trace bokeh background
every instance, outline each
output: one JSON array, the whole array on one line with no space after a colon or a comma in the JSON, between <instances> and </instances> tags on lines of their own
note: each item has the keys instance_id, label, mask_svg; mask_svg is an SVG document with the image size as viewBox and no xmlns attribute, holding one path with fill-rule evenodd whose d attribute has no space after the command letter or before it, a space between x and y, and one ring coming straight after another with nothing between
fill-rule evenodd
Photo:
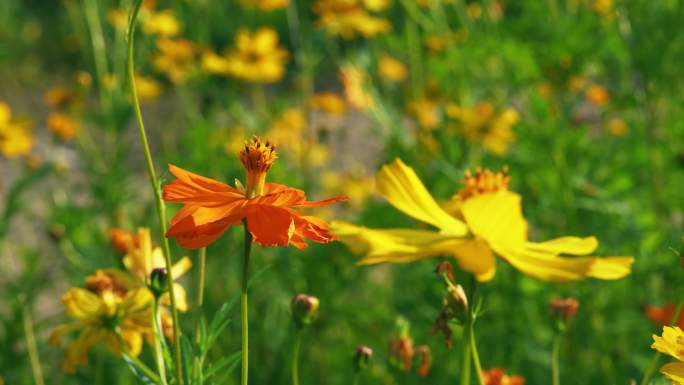
<instances>
[{"instance_id":1,"label":"bokeh background","mask_svg":"<svg viewBox=\"0 0 684 385\"><path fill-rule=\"evenodd\" d=\"M534 385L550 383L550 353L554 330L548 304L556 296L574 296L581 304L561 351L563 384L627 384L640 377L652 358L651 335L660 328L643 314L645 304L662 305L681 300L684 151L683 3L679 0L613 0L479 1L453 0L275 0L261 1L159 0L145 1L136 48L136 66L149 138L163 183L171 179L164 166L168 162L230 183L244 174L235 153L255 133L277 144L280 156L268 179L303 188L314 198L348 193L350 203L317 213L374 227L420 226L375 196L373 177L379 166L398 157L414 167L436 198L446 200L458 190L465 169L509 167L512 189L522 194L532 240L564 235L595 235L601 240L600 255L635 255L634 273L618 282L588 281L572 284L548 284L523 276L500 260L496 279L482 287L485 311L476 328L484 367L504 367ZM66 319L59 296L99 268L121 266L121 259L108 240L111 228L151 227L159 244L158 226L125 80L125 29L130 2L110 0L4 0L0 2L0 99L6 106L0 116L0 374L7 384L33 384L26 346L26 320L32 321L46 384L136 384L126 365L103 348L90 353L90 365L69 376L60 371L63 348L47 346L50 329ZM252 271L261 271L251 292L251 378L254 384L289 384L288 361L293 336L288 303L295 293L306 292L321 298L320 319L305 333L301 368L303 384L350 384L354 347L362 342L376 349L375 363L361 383L386 384L455 383L458 372L458 349L447 350L442 337L431 330L441 306L443 285L433 272L436 259L406 265L356 266L357 257L340 244L314 245L302 253L292 248L254 249ZM208 249L207 316L239 291L242 231L235 228ZM387 340L396 334L397 318L407 319L414 342L430 346L434 360L428 377L400 371L387 363ZM215 359L239 350L239 321L236 317L210 355ZM181 280L193 299L196 288L193 270ZM193 311L181 315L186 331L192 331ZM173 243L174 256L197 256ZM226 373L224 384L237 384L239 373ZM149 347L142 357L151 363Z\"/></svg>"}]
</instances>

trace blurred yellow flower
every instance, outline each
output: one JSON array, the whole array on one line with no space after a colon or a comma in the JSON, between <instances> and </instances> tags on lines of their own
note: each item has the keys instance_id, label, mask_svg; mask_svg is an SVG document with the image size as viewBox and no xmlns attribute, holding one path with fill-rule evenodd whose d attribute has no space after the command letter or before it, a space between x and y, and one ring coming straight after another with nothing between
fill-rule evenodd
<instances>
[{"instance_id":1,"label":"blurred yellow flower","mask_svg":"<svg viewBox=\"0 0 684 385\"><path fill-rule=\"evenodd\" d=\"M116 30L123 31L127 30L128 22L128 14L125 10L118 8L112 8L107 13L107 20Z\"/></svg>"},{"instance_id":2,"label":"blurred yellow flower","mask_svg":"<svg viewBox=\"0 0 684 385\"><path fill-rule=\"evenodd\" d=\"M654 342L651 347L676 359L678 362L665 364L660 370L666 377L673 381L673 385L679 385L684 384L684 332L678 327L674 327L664 326L662 336L653 335Z\"/></svg>"},{"instance_id":3,"label":"blurred yellow flower","mask_svg":"<svg viewBox=\"0 0 684 385\"><path fill-rule=\"evenodd\" d=\"M263 11L271 11L284 8L288 6L290 0L241 0L242 4L249 6L256 7Z\"/></svg>"},{"instance_id":4,"label":"blurred yellow flower","mask_svg":"<svg viewBox=\"0 0 684 385\"><path fill-rule=\"evenodd\" d=\"M349 197L349 205L354 209L362 209L367 200L375 190L375 181L373 177L364 175L363 173L354 170L342 173L333 171L325 171L321 177L321 185L326 195L344 194Z\"/></svg>"},{"instance_id":5,"label":"blurred yellow flower","mask_svg":"<svg viewBox=\"0 0 684 385\"><path fill-rule=\"evenodd\" d=\"M610 100L610 96L607 90L603 87L599 85L591 85L585 92L585 97L587 101L595 105L600 106L604 105Z\"/></svg>"},{"instance_id":6,"label":"blurred yellow flower","mask_svg":"<svg viewBox=\"0 0 684 385\"><path fill-rule=\"evenodd\" d=\"M62 113L55 112L50 114L47 121L47 125L50 132L51 132L59 137L64 140L69 140L75 137L79 130L79 123L67 115Z\"/></svg>"},{"instance_id":7,"label":"blurred yellow flower","mask_svg":"<svg viewBox=\"0 0 684 385\"><path fill-rule=\"evenodd\" d=\"M439 53L445 50L446 46L455 44L462 43L468 40L469 34L467 30L461 30L439 35L430 35L425 38L423 42L426 48L431 52L435 54Z\"/></svg>"},{"instance_id":8,"label":"blurred yellow flower","mask_svg":"<svg viewBox=\"0 0 684 385\"><path fill-rule=\"evenodd\" d=\"M34 140L33 136L25 124L18 123L13 121L10 107L4 102L0 101L0 153L9 159L30 154Z\"/></svg>"},{"instance_id":9,"label":"blurred yellow flower","mask_svg":"<svg viewBox=\"0 0 684 385\"><path fill-rule=\"evenodd\" d=\"M344 64L340 70L340 79L344 88L344 93L348 103L355 108L363 110L373 108L375 104L373 97L365 90L367 75L361 68L351 64Z\"/></svg>"},{"instance_id":10,"label":"blurred yellow flower","mask_svg":"<svg viewBox=\"0 0 684 385\"><path fill-rule=\"evenodd\" d=\"M472 2L467 5L466 12L469 19L475 20L480 19L482 15L482 5L476 2Z\"/></svg>"},{"instance_id":11,"label":"blurred yellow flower","mask_svg":"<svg viewBox=\"0 0 684 385\"><path fill-rule=\"evenodd\" d=\"M165 74L173 83L182 83L190 74L195 64L195 46L191 41L184 39L157 38L156 45L159 51L153 58L153 67L158 71Z\"/></svg>"},{"instance_id":12,"label":"blurred yellow flower","mask_svg":"<svg viewBox=\"0 0 684 385\"><path fill-rule=\"evenodd\" d=\"M448 104L446 108L446 113L448 117L458 120L460 123L456 128L469 140L481 144L490 152L501 155L507 153L509 145L516 139L512 127L519 122L520 118L519 113L513 108L506 108L498 114L496 113L493 105L489 102L483 101L472 107L463 107L453 104Z\"/></svg>"},{"instance_id":13,"label":"blurred yellow flower","mask_svg":"<svg viewBox=\"0 0 684 385\"><path fill-rule=\"evenodd\" d=\"M593 0L591 7L593 11L605 18L609 18L613 16L615 12L614 11L614 0Z\"/></svg>"},{"instance_id":14,"label":"blurred yellow flower","mask_svg":"<svg viewBox=\"0 0 684 385\"><path fill-rule=\"evenodd\" d=\"M572 91L577 92L585 88L587 81L586 77L581 75L574 75L569 78L568 83L568 88Z\"/></svg>"},{"instance_id":15,"label":"blurred yellow flower","mask_svg":"<svg viewBox=\"0 0 684 385\"><path fill-rule=\"evenodd\" d=\"M45 103L50 107L55 108L62 108L66 107L70 104L75 101L76 95L74 91L66 87L55 87L50 89L45 93L44 98Z\"/></svg>"},{"instance_id":16,"label":"blurred yellow flower","mask_svg":"<svg viewBox=\"0 0 684 385\"><path fill-rule=\"evenodd\" d=\"M619 137L626 136L629 132L629 127L621 118L613 117L608 123L607 128L608 126L608 131L611 135Z\"/></svg>"},{"instance_id":17,"label":"blurred yellow flower","mask_svg":"<svg viewBox=\"0 0 684 385\"><path fill-rule=\"evenodd\" d=\"M151 332L152 328L151 304L153 300L152 294L145 288L133 289L122 296L112 287L102 286L97 288L97 292L80 288L72 288L63 295L62 301L67 313L75 321L57 326L49 337L49 344L58 345L64 335L73 332L79 332L79 337L68 345L61 368L66 372L74 373L78 365L86 365L88 360L88 351L103 341L111 352L118 355L123 353L133 356L139 355L142 349L142 340L143 334ZM125 342L125 349L122 349L121 341Z\"/></svg>"},{"instance_id":18,"label":"blurred yellow flower","mask_svg":"<svg viewBox=\"0 0 684 385\"><path fill-rule=\"evenodd\" d=\"M312 6L314 11L318 16L317 26L324 29L331 35L340 36L346 39L350 39L359 36L366 38L372 38L382 33L389 32L392 27L389 21L382 18L371 15L368 11L377 11L385 9L391 2L382 0L317 0Z\"/></svg>"},{"instance_id":19,"label":"blurred yellow flower","mask_svg":"<svg viewBox=\"0 0 684 385\"><path fill-rule=\"evenodd\" d=\"M312 96L309 102L309 106L314 109L326 112L332 115L339 116L344 115L347 111L347 107L346 103L343 98L336 94L331 92L321 92Z\"/></svg>"},{"instance_id":20,"label":"blurred yellow flower","mask_svg":"<svg viewBox=\"0 0 684 385\"><path fill-rule=\"evenodd\" d=\"M164 37L173 37L177 35L181 32L181 26L172 10L161 10L163 11L153 12L143 18L143 27L142 29L145 34L152 35L158 35Z\"/></svg>"},{"instance_id":21,"label":"blurred yellow flower","mask_svg":"<svg viewBox=\"0 0 684 385\"><path fill-rule=\"evenodd\" d=\"M257 83L272 83L281 80L285 73L285 65L289 56L288 51L279 46L279 39L277 31L269 27L262 27L253 32L242 28L235 37L235 47L224 56L218 55L210 51L204 53L202 59L203 69L209 73L225 75L229 75L248 82Z\"/></svg>"},{"instance_id":22,"label":"blurred yellow flower","mask_svg":"<svg viewBox=\"0 0 684 385\"><path fill-rule=\"evenodd\" d=\"M139 283L144 285L149 283L149 278L152 271L157 268L165 268L165 259L162 251L160 247L153 247L152 245L149 228L139 228L137 237L138 243L135 247L131 247L127 253L123 258L123 263L126 268L132 275L138 279ZM177 282L174 282L173 288L176 300L177 307L179 311L186 311L188 307L187 302L187 295L184 287ZM191 268L192 264L188 257L183 257L172 266L172 274L175 281ZM169 306L170 302L169 293L164 293L160 299L162 305Z\"/></svg>"},{"instance_id":23,"label":"blurred yellow flower","mask_svg":"<svg viewBox=\"0 0 684 385\"><path fill-rule=\"evenodd\" d=\"M438 102L435 100L427 98L424 98L410 102L407 107L408 111L415 117L421 129L427 129L431 130L435 128L439 125L441 119L441 115Z\"/></svg>"},{"instance_id":24,"label":"blurred yellow flower","mask_svg":"<svg viewBox=\"0 0 684 385\"><path fill-rule=\"evenodd\" d=\"M567 236L540 243L528 241L527 223L522 214L521 196L508 190L509 178L505 172L478 171L474 176L466 172L463 187L444 208L434 200L413 170L398 159L383 167L376 179L377 190L388 202L407 215L436 227L438 231L405 229L371 229L339 221L332 224L333 233L356 253L367 253L359 264L374 264L386 262L403 263L441 255L454 255L461 269L474 275L480 281L490 280L496 273L495 254L523 273L541 280L557 282L575 281L590 277L602 279L618 279L630 273L633 257L563 257L559 255L585 255L594 251L599 244L595 237L580 238Z\"/></svg>"},{"instance_id":25,"label":"blurred yellow flower","mask_svg":"<svg viewBox=\"0 0 684 385\"><path fill-rule=\"evenodd\" d=\"M162 94L163 90L162 85L158 81L151 77L139 74L135 74L135 80L138 96L141 101L153 100L157 98Z\"/></svg>"},{"instance_id":26,"label":"blurred yellow flower","mask_svg":"<svg viewBox=\"0 0 684 385\"><path fill-rule=\"evenodd\" d=\"M384 79L388 81L397 82L405 80L407 76L408 72L407 68L403 63L389 55L385 54L379 58L378 63L378 69L380 76Z\"/></svg>"}]
</instances>

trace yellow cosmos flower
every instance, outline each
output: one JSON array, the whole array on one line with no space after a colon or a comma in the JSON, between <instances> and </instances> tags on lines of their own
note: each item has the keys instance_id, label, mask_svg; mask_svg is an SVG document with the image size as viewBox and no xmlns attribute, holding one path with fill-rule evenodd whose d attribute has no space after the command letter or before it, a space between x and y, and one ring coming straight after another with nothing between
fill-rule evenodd
<instances>
[{"instance_id":1,"label":"yellow cosmos flower","mask_svg":"<svg viewBox=\"0 0 684 385\"><path fill-rule=\"evenodd\" d=\"M330 92L321 92L313 95L309 101L309 106L314 109L324 111L332 115L339 116L343 116L347 111L347 106L345 101L338 95L334 93Z\"/></svg>"},{"instance_id":2,"label":"yellow cosmos flower","mask_svg":"<svg viewBox=\"0 0 684 385\"><path fill-rule=\"evenodd\" d=\"M157 38L156 43L159 52L153 58L153 67L158 71L165 74L173 83L182 83L191 73L195 64L195 56L196 47L191 41L184 39Z\"/></svg>"},{"instance_id":3,"label":"yellow cosmos flower","mask_svg":"<svg viewBox=\"0 0 684 385\"><path fill-rule=\"evenodd\" d=\"M8 104L0 101L0 153L10 159L29 154L33 146L34 139L26 125L18 123L12 120L11 110Z\"/></svg>"},{"instance_id":4,"label":"yellow cosmos flower","mask_svg":"<svg viewBox=\"0 0 684 385\"><path fill-rule=\"evenodd\" d=\"M395 82L399 82L405 80L408 74L408 71L406 67L403 63L391 56L386 54L381 56L378 62L378 69L380 76L384 79L388 81Z\"/></svg>"},{"instance_id":5,"label":"yellow cosmos flower","mask_svg":"<svg viewBox=\"0 0 684 385\"><path fill-rule=\"evenodd\" d=\"M79 130L79 123L67 115L60 113L52 113L48 118L47 125L49 130L53 133L59 137L64 140L69 140L75 137Z\"/></svg>"},{"instance_id":6,"label":"yellow cosmos flower","mask_svg":"<svg viewBox=\"0 0 684 385\"><path fill-rule=\"evenodd\" d=\"M174 13L172 10L161 10L163 11L153 12L146 16L143 21L143 27L142 29L145 34L152 35L157 35L165 37L173 37L177 35L181 32L181 26Z\"/></svg>"},{"instance_id":7,"label":"yellow cosmos flower","mask_svg":"<svg viewBox=\"0 0 684 385\"><path fill-rule=\"evenodd\" d=\"M136 74L135 77L136 86L139 98L143 101L153 100L157 98L161 95L163 91L163 87L158 81L151 77L142 75L140 74Z\"/></svg>"},{"instance_id":8,"label":"yellow cosmos flower","mask_svg":"<svg viewBox=\"0 0 684 385\"><path fill-rule=\"evenodd\" d=\"M352 106L358 109L364 110L373 108L375 106L375 102L372 96L366 91L367 75L362 69L352 64L346 64L341 67L339 76L344 88L344 92L347 102Z\"/></svg>"},{"instance_id":9,"label":"yellow cosmos flower","mask_svg":"<svg viewBox=\"0 0 684 385\"><path fill-rule=\"evenodd\" d=\"M393 163L383 166L376 180L378 192L399 210L412 217L435 227L438 231L405 229L371 229L342 222L333 222L332 227L333 233L354 251L367 253L359 264L374 264L386 262L404 263L441 255L453 255L462 269L473 274L481 281L487 281L495 275L496 267L495 254L523 273L542 280L558 282L573 281L591 277L602 279L618 279L630 273L633 257L561 257L561 255L585 255L594 251L599 244L595 237L580 238L567 236L539 243L528 241L527 223L522 214L521 197L507 188L509 178L505 172L495 173L488 171L466 175L464 187L452 200L447 207L439 206L412 169L397 158Z\"/></svg>"},{"instance_id":10,"label":"yellow cosmos flower","mask_svg":"<svg viewBox=\"0 0 684 385\"><path fill-rule=\"evenodd\" d=\"M147 284L152 270L165 267L165 259L161 248L152 246L151 238L149 229L145 228L138 229L138 246L130 249L128 253L123 257L123 263L127 270L138 279L141 284ZM174 282L173 288L176 300L176 304L179 311L186 311L188 308L186 291L178 282ZM172 266L172 274L175 281L192 267L192 263L188 257L183 257ZM170 302L169 293L164 293L160 299L162 305L169 306Z\"/></svg>"},{"instance_id":11,"label":"yellow cosmos flower","mask_svg":"<svg viewBox=\"0 0 684 385\"><path fill-rule=\"evenodd\" d=\"M279 37L277 31L269 27L262 27L253 32L242 28L237 34L235 40L235 47L224 56L208 51L204 53L202 60L203 69L209 73L232 76L245 81L255 83L271 83L281 80L285 74L285 64L289 56L288 51L279 46Z\"/></svg>"},{"instance_id":12,"label":"yellow cosmos flower","mask_svg":"<svg viewBox=\"0 0 684 385\"><path fill-rule=\"evenodd\" d=\"M102 342L115 354L125 353L134 356L139 355L142 349L142 340L143 334L152 332L151 318L151 304L154 296L145 288L128 291L123 297L119 296L112 290L104 290L99 293L80 288L72 288L63 295L62 301L67 313L74 321L68 324L63 324L56 327L49 338L49 344L58 345L64 335L73 332L79 332L78 338L67 347L62 365L63 370L70 373L75 372L77 366L87 364L89 349ZM120 341L124 342L126 346L123 350Z\"/></svg>"},{"instance_id":13,"label":"yellow cosmos flower","mask_svg":"<svg viewBox=\"0 0 684 385\"><path fill-rule=\"evenodd\" d=\"M368 11L377 11L382 10L389 6L389 2L384 0L317 0L313 5L313 10L318 16L317 26L326 30L330 35L341 36L342 38L349 39L359 36L367 38L373 38L380 34L391 31L391 24L385 19L371 15Z\"/></svg>"},{"instance_id":14,"label":"yellow cosmos flower","mask_svg":"<svg viewBox=\"0 0 684 385\"><path fill-rule=\"evenodd\" d=\"M651 347L662 353L672 356L680 362L669 363L661 367L660 371L671 380L673 381L673 385L684 385L684 332L678 327L674 327L664 326L662 336L653 335L654 342Z\"/></svg>"},{"instance_id":15,"label":"yellow cosmos flower","mask_svg":"<svg viewBox=\"0 0 684 385\"><path fill-rule=\"evenodd\" d=\"M585 92L585 97L587 101L597 106L601 106L606 104L610 101L610 96L607 90L603 86L597 85L591 85Z\"/></svg>"},{"instance_id":16,"label":"yellow cosmos flower","mask_svg":"<svg viewBox=\"0 0 684 385\"><path fill-rule=\"evenodd\" d=\"M420 128L430 130L435 128L440 124L441 116L439 105L435 100L427 98L423 98L421 99L415 100L409 103L407 107L408 110L416 119Z\"/></svg>"},{"instance_id":17,"label":"yellow cosmos flower","mask_svg":"<svg viewBox=\"0 0 684 385\"><path fill-rule=\"evenodd\" d=\"M515 135L512 129L514 125L518 123L520 119L519 113L513 108L506 108L497 114L493 105L488 102L482 102L472 107L463 107L453 104L446 105L446 115L461 122L456 129L472 142L480 143L490 152L500 155L507 153L509 147L515 140Z\"/></svg>"}]
</instances>

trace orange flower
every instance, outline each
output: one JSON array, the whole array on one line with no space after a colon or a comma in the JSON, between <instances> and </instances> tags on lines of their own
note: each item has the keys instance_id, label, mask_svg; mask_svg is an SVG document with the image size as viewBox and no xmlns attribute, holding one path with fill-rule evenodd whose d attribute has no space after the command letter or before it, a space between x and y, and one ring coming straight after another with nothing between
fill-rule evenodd
<instances>
[{"instance_id":1,"label":"orange flower","mask_svg":"<svg viewBox=\"0 0 684 385\"><path fill-rule=\"evenodd\" d=\"M523 377L516 375L512 375L510 376L506 374L505 369L499 368L493 368L488 370L484 370L483 374L485 385L525 385L525 380Z\"/></svg>"},{"instance_id":2,"label":"orange flower","mask_svg":"<svg viewBox=\"0 0 684 385\"><path fill-rule=\"evenodd\" d=\"M660 325L665 326L670 325L675 313L676 309L676 305L672 302L661 307L650 305L645 305L644 311L648 318ZM675 325L681 327L679 328L684 328L684 312L682 312L679 317Z\"/></svg>"},{"instance_id":3,"label":"orange flower","mask_svg":"<svg viewBox=\"0 0 684 385\"><path fill-rule=\"evenodd\" d=\"M264 246L286 246L291 244L299 249L306 248L305 238L320 243L328 243L335 239L325 221L313 216L303 215L294 209L321 206L347 200L346 196L341 196L319 201L308 201L304 191L275 183L265 183L265 176L276 158L275 148L269 142L263 143L256 136L240 153L240 159L247 171L247 187L236 181L236 189L221 182L192 173L170 164L169 171L178 178L164 187L164 200L168 202L178 202L186 204L172 220L166 236L175 238L183 246L193 249L204 247L215 241L231 226L244 221L255 243Z\"/></svg>"}]
</instances>

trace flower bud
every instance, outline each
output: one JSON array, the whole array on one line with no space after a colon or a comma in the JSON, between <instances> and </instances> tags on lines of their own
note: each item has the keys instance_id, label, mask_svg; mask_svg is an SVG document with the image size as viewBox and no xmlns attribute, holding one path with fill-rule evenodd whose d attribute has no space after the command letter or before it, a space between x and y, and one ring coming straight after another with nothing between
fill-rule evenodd
<instances>
[{"instance_id":1,"label":"flower bud","mask_svg":"<svg viewBox=\"0 0 684 385\"><path fill-rule=\"evenodd\" d=\"M150 282L149 287L152 292L157 298L168 291L168 274L166 268L154 268L150 274Z\"/></svg>"},{"instance_id":2,"label":"flower bud","mask_svg":"<svg viewBox=\"0 0 684 385\"><path fill-rule=\"evenodd\" d=\"M416 348L416 354L419 359L419 363L417 371L419 376L424 377L428 375L431 364L432 358L431 352L430 348L426 345L422 345Z\"/></svg>"},{"instance_id":3,"label":"flower bud","mask_svg":"<svg viewBox=\"0 0 684 385\"><path fill-rule=\"evenodd\" d=\"M365 345L360 345L355 349L354 360L354 365L355 371L359 372L364 370L370 366L373 355L373 350L369 347Z\"/></svg>"},{"instance_id":4,"label":"flower bud","mask_svg":"<svg viewBox=\"0 0 684 385\"><path fill-rule=\"evenodd\" d=\"M318 298L305 294L298 294L292 299L291 306L293 320L298 328L301 328L312 323L315 320L320 302Z\"/></svg>"},{"instance_id":5,"label":"flower bud","mask_svg":"<svg viewBox=\"0 0 684 385\"><path fill-rule=\"evenodd\" d=\"M558 320L567 322L574 317L577 312L579 305L578 301L573 298L556 298L551 301L550 306L551 311L553 316Z\"/></svg>"}]
</instances>

